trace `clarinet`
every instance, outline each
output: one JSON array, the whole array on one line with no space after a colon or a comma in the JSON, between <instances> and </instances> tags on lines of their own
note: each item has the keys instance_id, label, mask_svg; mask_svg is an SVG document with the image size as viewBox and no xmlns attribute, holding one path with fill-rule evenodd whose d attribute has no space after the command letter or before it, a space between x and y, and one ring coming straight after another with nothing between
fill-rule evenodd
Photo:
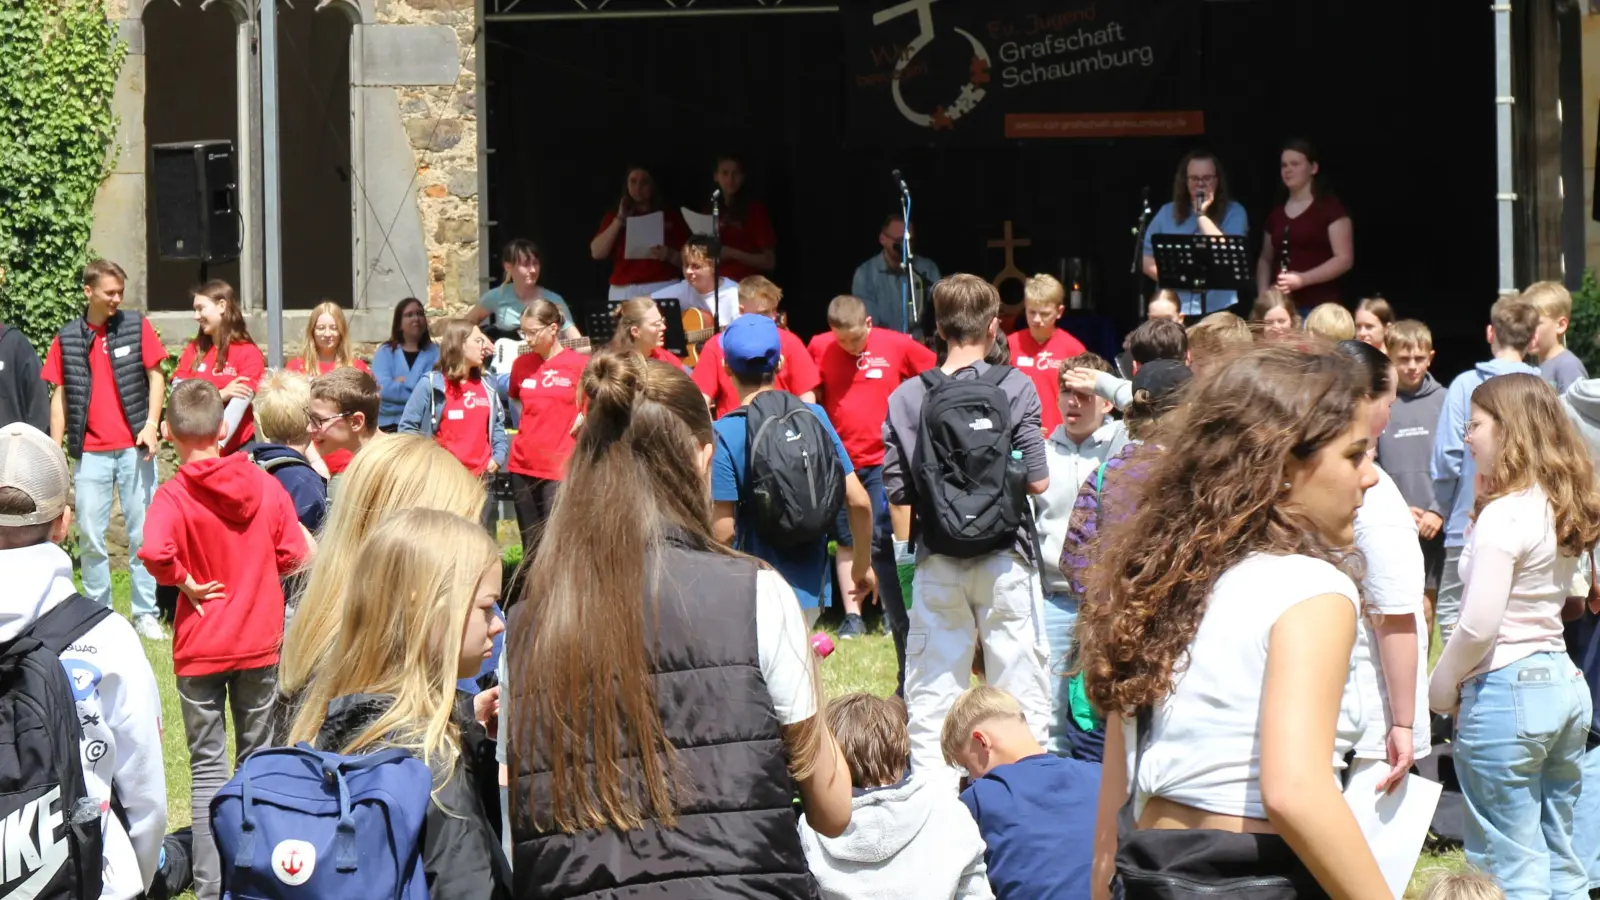
<instances>
[{"instance_id":1,"label":"clarinet","mask_svg":"<svg viewBox=\"0 0 1600 900\"><path fill-rule=\"evenodd\" d=\"M1279 271L1281 275L1289 271L1290 229L1287 223L1283 229L1282 234Z\"/></svg>"}]
</instances>

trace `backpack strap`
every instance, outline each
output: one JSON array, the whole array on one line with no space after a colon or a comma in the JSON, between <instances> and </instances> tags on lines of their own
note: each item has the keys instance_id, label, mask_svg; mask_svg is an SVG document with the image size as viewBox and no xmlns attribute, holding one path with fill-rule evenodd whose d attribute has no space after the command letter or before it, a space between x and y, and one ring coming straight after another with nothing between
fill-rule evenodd
<instances>
[{"instance_id":1,"label":"backpack strap","mask_svg":"<svg viewBox=\"0 0 1600 900\"><path fill-rule=\"evenodd\" d=\"M252 459L256 464L266 472L270 474L282 468L297 466L311 467L309 462L299 458L287 456L283 456L267 460Z\"/></svg>"},{"instance_id":2,"label":"backpack strap","mask_svg":"<svg viewBox=\"0 0 1600 900\"><path fill-rule=\"evenodd\" d=\"M979 375L979 380L983 381L998 388L1009 375L1014 368L1008 365L992 365Z\"/></svg>"},{"instance_id":3,"label":"backpack strap","mask_svg":"<svg viewBox=\"0 0 1600 900\"><path fill-rule=\"evenodd\" d=\"M75 593L38 618L20 637L33 638L53 654L58 656L101 621L113 613L109 607Z\"/></svg>"}]
</instances>

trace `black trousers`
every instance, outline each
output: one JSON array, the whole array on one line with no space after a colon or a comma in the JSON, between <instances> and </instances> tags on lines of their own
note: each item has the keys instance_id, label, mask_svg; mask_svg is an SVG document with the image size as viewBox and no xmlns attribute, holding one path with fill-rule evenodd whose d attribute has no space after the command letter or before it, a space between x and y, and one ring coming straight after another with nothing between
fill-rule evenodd
<instances>
[{"instance_id":1,"label":"black trousers","mask_svg":"<svg viewBox=\"0 0 1600 900\"><path fill-rule=\"evenodd\" d=\"M536 553L546 523L553 508L560 481L510 473L513 499L523 550L523 570L530 566ZM507 609L521 596L520 590L507 592L503 607Z\"/></svg>"}]
</instances>

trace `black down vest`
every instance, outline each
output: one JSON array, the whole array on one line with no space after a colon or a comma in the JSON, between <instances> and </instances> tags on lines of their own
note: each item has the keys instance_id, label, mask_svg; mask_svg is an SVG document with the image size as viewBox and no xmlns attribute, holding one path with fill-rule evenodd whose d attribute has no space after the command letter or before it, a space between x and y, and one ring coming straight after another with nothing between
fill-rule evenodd
<instances>
[{"instance_id":1,"label":"black down vest","mask_svg":"<svg viewBox=\"0 0 1600 900\"><path fill-rule=\"evenodd\" d=\"M144 428L149 416L149 387L142 353L143 316L137 312L118 310L106 322L106 347L99 351L109 353L117 393L131 430L136 435ZM66 432L68 455L76 459L82 456L91 393L93 389L89 352L94 335L85 318L80 317L64 325L59 332L67 424Z\"/></svg>"},{"instance_id":2,"label":"black down vest","mask_svg":"<svg viewBox=\"0 0 1600 900\"><path fill-rule=\"evenodd\" d=\"M661 720L684 774L677 828L669 831L652 822L629 833L610 828L570 835L536 830L526 814L530 785L536 790L538 822L550 820L548 765L542 753L519 761L511 786L514 896L522 900L569 898L723 900L759 898L817 898L798 833L795 794L774 708L759 666L755 602L756 564L670 544L661 554L659 642L651 666Z\"/></svg>"}]
</instances>

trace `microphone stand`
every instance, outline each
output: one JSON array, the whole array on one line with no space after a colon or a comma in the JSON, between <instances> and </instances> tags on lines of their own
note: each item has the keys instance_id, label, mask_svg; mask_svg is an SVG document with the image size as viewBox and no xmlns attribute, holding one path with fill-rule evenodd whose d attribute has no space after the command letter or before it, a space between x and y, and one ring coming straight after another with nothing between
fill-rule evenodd
<instances>
[{"instance_id":1,"label":"microphone stand","mask_svg":"<svg viewBox=\"0 0 1600 900\"><path fill-rule=\"evenodd\" d=\"M913 267L915 258L911 248L911 193L903 180L898 181L902 202L903 233L901 241L901 258L904 280L904 286L902 294L903 311L903 319L907 334L913 334L919 325L918 314L922 307Z\"/></svg>"},{"instance_id":2,"label":"microphone stand","mask_svg":"<svg viewBox=\"0 0 1600 900\"><path fill-rule=\"evenodd\" d=\"M1135 309L1134 321L1137 322L1143 319L1142 285L1141 281L1144 237L1151 215L1148 186L1142 191L1141 209L1135 226L1132 230L1133 238L1133 255L1130 271L1132 278L1132 293Z\"/></svg>"},{"instance_id":3,"label":"microphone stand","mask_svg":"<svg viewBox=\"0 0 1600 900\"><path fill-rule=\"evenodd\" d=\"M711 312L713 323L713 333L719 334L723 327L720 317L720 257L722 250L720 239L720 209L721 191L720 187L712 191L711 200L712 234L713 289L711 303Z\"/></svg>"}]
</instances>

